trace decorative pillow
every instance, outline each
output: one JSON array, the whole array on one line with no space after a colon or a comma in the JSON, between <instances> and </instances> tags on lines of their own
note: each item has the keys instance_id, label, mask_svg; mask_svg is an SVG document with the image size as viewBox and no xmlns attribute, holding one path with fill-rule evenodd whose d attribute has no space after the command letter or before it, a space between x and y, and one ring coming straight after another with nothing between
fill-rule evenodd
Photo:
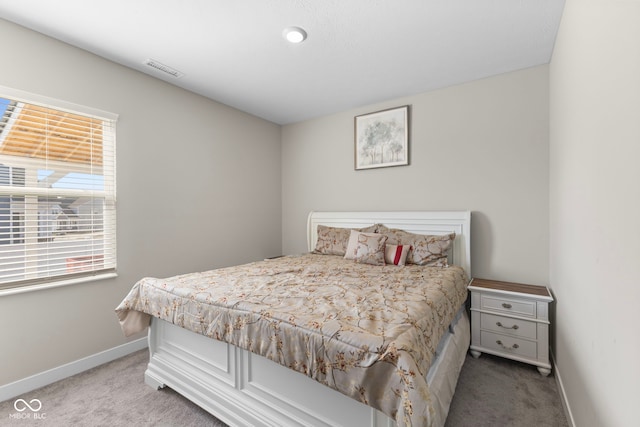
<instances>
[{"instance_id":1,"label":"decorative pillow","mask_svg":"<svg viewBox=\"0 0 640 427\"><path fill-rule=\"evenodd\" d=\"M317 225L317 234L318 236L314 253L329 255L338 255L345 256L347 245L350 235L351 229L349 228L329 227L331 226ZM370 226L355 230L359 231L374 233L379 225L375 224Z\"/></svg>"},{"instance_id":2,"label":"decorative pillow","mask_svg":"<svg viewBox=\"0 0 640 427\"><path fill-rule=\"evenodd\" d=\"M371 233L366 233L362 232L357 235L357 248L355 258L355 262L374 265L385 265L385 245L388 238L385 234Z\"/></svg>"},{"instance_id":3,"label":"decorative pillow","mask_svg":"<svg viewBox=\"0 0 640 427\"><path fill-rule=\"evenodd\" d=\"M344 257L346 259L355 259L357 250L358 241L358 237L361 232L355 230L351 230Z\"/></svg>"},{"instance_id":4,"label":"decorative pillow","mask_svg":"<svg viewBox=\"0 0 640 427\"><path fill-rule=\"evenodd\" d=\"M400 245L386 244L385 249L385 263L392 265L403 266L405 265L407 256L411 247L408 245Z\"/></svg>"},{"instance_id":5,"label":"decorative pillow","mask_svg":"<svg viewBox=\"0 0 640 427\"><path fill-rule=\"evenodd\" d=\"M384 233L388 236L388 243L398 245L412 245L408 254L406 264L414 264L443 267L448 267L448 257L451 246L455 238L455 233L440 235L423 235L411 233L400 229L391 229Z\"/></svg>"},{"instance_id":6,"label":"decorative pillow","mask_svg":"<svg viewBox=\"0 0 640 427\"><path fill-rule=\"evenodd\" d=\"M373 224L375 225L364 228L358 229L352 229L350 234L345 253L344 258L347 259L355 259L356 255L357 245L357 237L359 232L377 233L381 233L381 229L383 231L389 230L387 227L381 224Z\"/></svg>"}]
</instances>

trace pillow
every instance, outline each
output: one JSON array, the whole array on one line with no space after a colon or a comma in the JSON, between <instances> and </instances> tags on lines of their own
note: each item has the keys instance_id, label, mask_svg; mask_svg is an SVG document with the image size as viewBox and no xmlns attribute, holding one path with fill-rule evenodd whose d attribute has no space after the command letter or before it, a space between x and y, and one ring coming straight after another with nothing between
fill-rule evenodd
<instances>
[{"instance_id":1,"label":"pillow","mask_svg":"<svg viewBox=\"0 0 640 427\"><path fill-rule=\"evenodd\" d=\"M376 233L380 233L383 231L390 230L382 224L374 224L374 225L367 227L359 229L351 229L351 231L347 244L344 257L346 259L355 259L357 247L357 237L359 232Z\"/></svg>"},{"instance_id":2,"label":"pillow","mask_svg":"<svg viewBox=\"0 0 640 427\"><path fill-rule=\"evenodd\" d=\"M369 233L360 232L357 236L357 247L354 260L358 263L377 265L385 265L385 245L388 238L385 234Z\"/></svg>"},{"instance_id":3,"label":"pillow","mask_svg":"<svg viewBox=\"0 0 640 427\"><path fill-rule=\"evenodd\" d=\"M319 225L317 227L317 234L318 236L315 249L314 249L313 253L329 255L339 255L344 256L346 252L347 244L350 236L351 228L342 228ZM370 226L355 230L359 231L374 233L377 229L379 225L375 224Z\"/></svg>"},{"instance_id":4,"label":"pillow","mask_svg":"<svg viewBox=\"0 0 640 427\"><path fill-rule=\"evenodd\" d=\"M406 263L431 266L448 267L448 257L451 246L455 238L455 233L440 235L423 235L411 233L400 229L391 229L384 233L388 236L388 243L398 245L412 245L407 257Z\"/></svg>"},{"instance_id":5,"label":"pillow","mask_svg":"<svg viewBox=\"0 0 640 427\"><path fill-rule=\"evenodd\" d=\"M405 265L407 256L411 247L408 245L400 245L386 244L385 249L385 263L392 265L403 266Z\"/></svg>"},{"instance_id":6,"label":"pillow","mask_svg":"<svg viewBox=\"0 0 640 427\"><path fill-rule=\"evenodd\" d=\"M358 242L358 237L360 232L356 230L351 230L344 257L346 259L355 259L357 250Z\"/></svg>"},{"instance_id":7,"label":"pillow","mask_svg":"<svg viewBox=\"0 0 640 427\"><path fill-rule=\"evenodd\" d=\"M374 224L376 225L376 229L375 232L378 233L384 234L390 230L392 230L386 226L385 225L380 223L381 224Z\"/></svg>"}]
</instances>

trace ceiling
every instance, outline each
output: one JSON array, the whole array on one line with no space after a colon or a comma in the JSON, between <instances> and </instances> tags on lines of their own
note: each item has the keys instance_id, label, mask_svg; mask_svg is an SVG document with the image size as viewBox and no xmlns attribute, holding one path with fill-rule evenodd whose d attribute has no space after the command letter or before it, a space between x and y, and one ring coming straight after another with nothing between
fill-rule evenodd
<instances>
[{"instance_id":1,"label":"ceiling","mask_svg":"<svg viewBox=\"0 0 640 427\"><path fill-rule=\"evenodd\" d=\"M0 3L0 17L243 111L279 124L287 124L387 100L424 92L493 75L549 63L565 0L159 0L21 0ZM308 34L307 41L295 45L287 42L282 35L283 29L293 25L304 28ZM149 58L182 73L177 79L144 64Z\"/></svg>"}]
</instances>

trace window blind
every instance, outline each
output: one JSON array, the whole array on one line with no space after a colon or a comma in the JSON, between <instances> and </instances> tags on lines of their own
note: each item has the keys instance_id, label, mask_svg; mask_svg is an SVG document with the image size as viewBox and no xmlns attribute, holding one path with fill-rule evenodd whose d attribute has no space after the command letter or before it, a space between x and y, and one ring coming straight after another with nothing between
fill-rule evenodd
<instances>
[{"instance_id":1,"label":"window blind","mask_svg":"<svg viewBox=\"0 0 640 427\"><path fill-rule=\"evenodd\" d=\"M48 282L73 276L88 276L116 270L115 118L98 116L3 96L0 91L0 289Z\"/></svg>"}]
</instances>

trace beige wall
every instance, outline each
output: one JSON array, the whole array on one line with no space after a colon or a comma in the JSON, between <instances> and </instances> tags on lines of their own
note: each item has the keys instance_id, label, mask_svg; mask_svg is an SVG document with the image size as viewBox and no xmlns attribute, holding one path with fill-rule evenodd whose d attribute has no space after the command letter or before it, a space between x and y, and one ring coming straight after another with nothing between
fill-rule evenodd
<instances>
[{"instance_id":1,"label":"beige wall","mask_svg":"<svg viewBox=\"0 0 640 427\"><path fill-rule=\"evenodd\" d=\"M312 210L472 210L472 268L474 276L546 284L548 280L548 66L541 66L366 107L286 126L282 128L283 248L285 254L306 251L305 228L306 215ZM405 104L411 104L410 166L354 171L353 116Z\"/></svg>"},{"instance_id":2,"label":"beige wall","mask_svg":"<svg viewBox=\"0 0 640 427\"><path fill-rule=\"evenodd\" d=\"M622 427L638 425L640 333L637 326L640 287L640 1L567 0L550 70L550 280L557 298L556 319L555 359L576 425L582 427Z\"/></svg>"},{"instance_id":3,"label":"beige wall","mask_svg":"<svg viewBox=\"0 0 640 427\"><path fill-rule=\"evenodd\" d=\"M164 276L234 264L280 254L281 247L280 127L190 93L0 19L0 39L7 41L2 52L1 85L96 108L119 114L117 134L117 162L118 278L114 279L10 296L0 296L0 385L103 351L125 342L113 310L137 280L145 275Z\"/></svg>"},{"instance_id":4,"label":"beige wall","mask_svg":"<svg viewBox=\"0 0 640 427\"><path fill-rule=\"evenodd\" d=\"M473 276L549 284L556 298L554 353L576 426L627 426L636 424L635 406L640 373L636 361L640 348L634 313L639 296L640 218L640 102L640 50L640 3L630 0L567 0L552 64L360 108L296 124L279 127L189 93L1 20L0 37L13 42L5 44L0 84L118 113L118 225L119 275L118 279L0 298L0 385L124 343L112 310L137 279L145 275L161 276L237 263L272 255L305 251L305 218L310 210L376 210L469 209L473 211L472 253ZM353 116L405 104L412 106L411 166L363 171L353 171ZM252 241L252 245L237 245L238 240Z\"/></svg>"}]
</instances>

